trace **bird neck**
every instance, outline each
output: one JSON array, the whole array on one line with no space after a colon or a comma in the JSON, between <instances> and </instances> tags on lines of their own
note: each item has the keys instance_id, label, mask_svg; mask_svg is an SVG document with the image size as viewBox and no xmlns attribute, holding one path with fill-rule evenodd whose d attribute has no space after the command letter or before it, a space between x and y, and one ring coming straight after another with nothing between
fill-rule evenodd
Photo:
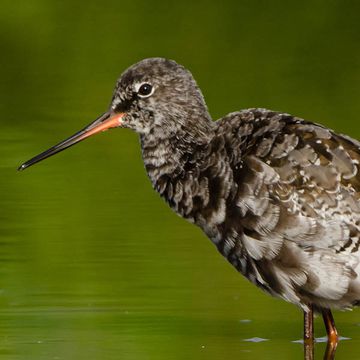
<instances>
[{"instance_id":1,"label":"bird neck","mask_svg":"<svg viewBox=\"0 0 360 360\"><path fill-rule=\"evenodd\" d=\"M176 186L177 179L184 178L187 172L192 171L194 166L199 166L209 144L214 135L214 124L210 119L206 119L199 122L194 126L179 127L176 132L170 133L164 133L163 129L157 129L147 134L140 137L143 161L148 175L155 190L170 203L172 194L168 187Z\"/></svg>"}]
</instances>

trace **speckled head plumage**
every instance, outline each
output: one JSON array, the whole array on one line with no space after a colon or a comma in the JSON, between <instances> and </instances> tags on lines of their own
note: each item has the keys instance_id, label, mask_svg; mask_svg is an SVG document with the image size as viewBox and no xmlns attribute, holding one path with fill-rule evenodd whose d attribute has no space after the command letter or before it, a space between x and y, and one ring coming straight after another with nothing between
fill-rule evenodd
<instances>
[{"instance_id":1,"label":"speckled head plumage","mask_svg":"<svg viewBox=\"0 0 360 360\"><path fill-rule=\"evenodd\" d=\"M143 135L157 130L165 136L175 132L180 128L186 127L190 129L199 126L199 121L208 122L210 119L203 96L192 75L188 70L174 61L162 58L149 58L136 63L123 73L116 84L110 107L112 111L116 113L121 112L125 113L122 126L130 128Z\"/></svg>"}]
</instances>

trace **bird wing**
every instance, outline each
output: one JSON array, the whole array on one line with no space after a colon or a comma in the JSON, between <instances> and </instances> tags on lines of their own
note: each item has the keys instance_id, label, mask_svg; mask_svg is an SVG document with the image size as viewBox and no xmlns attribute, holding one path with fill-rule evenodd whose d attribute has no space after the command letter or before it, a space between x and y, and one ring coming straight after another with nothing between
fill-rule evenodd
<instances>
[{"instance_id":1,"label":"bird wing","mask_svg":"<svg viewBox=\"0 0 360 360\"><path fill-rule=\"evenodd\" d=\"M234 181L238 187L235 202L241 213L242 225L250 231L267 236L274 231L304 247L329 248L337 249L345 245L350 235L354 236L360 232L360 177L357 172L360 161L360 143L343 135L339 135L324 127L286 114L277 113L261 109L252 109L239 113L240 120L235 133L229 136L239 140L239 144L231 144L230 149L239 148L239 153L232 151L236 156L231 160L234 174ZM230 118L236 120L237 115Z\"/></svg>"},{"instance_id":2,"label":"bird wing","mask_svg":"<svg viewBox=\"0 0 360 360\"><path fill-rule=\"evenodd\" d=\"M352 280L357 277L355 270L359 262L360 230L360 179L358 172L360 157L359 142L345 136L336 134L327 128L287 115L260 109L251 109L230 117L241 117L237 131L239 142L241 165L234 159L234 169L241 167L238 172L234 171L234 177L238 187L235 202L240 211L241 243L247 255L247 264L241 270L246 273L251 280L291 302L303 304L306 298L312 302L316 301L319 306L346 306L360 298L359 290L350 300ZM231 262L236 262L234 253L228 257Z\"/></svg>"}]
</instances>

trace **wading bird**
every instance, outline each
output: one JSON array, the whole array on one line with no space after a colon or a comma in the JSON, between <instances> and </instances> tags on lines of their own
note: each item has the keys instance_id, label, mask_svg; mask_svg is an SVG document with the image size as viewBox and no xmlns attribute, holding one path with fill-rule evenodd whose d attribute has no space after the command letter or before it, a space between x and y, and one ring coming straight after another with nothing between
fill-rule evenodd
<instances>
[{"instance_id":1,"label":"wading bird","mask_svg":"<svg viewBox=\"0 0 360 360\"><path fill-rule=\"evenodd\" d=\"M304 335L306 340L313 340L313 310L322 313L331 347L336 347L338 336L330 309L349 309L360 301L360 201L360 177L358 173L360 156L360 143L350 137L338 134L323 126L283 113L257 108L231 113L216 121L212 121L202 94L190 72L174 61L160 58L144 59L127 69L117 82L109 110L85 128L69 138L21 165L22 170L83 140L92 135L111 128L123 127L132 129L140 135L143 161L153 187L177 214L200 227L216 246L220 253L241 273L254 284L270 294L299 306L304 311Z\"/></svg>"}]
</instances>

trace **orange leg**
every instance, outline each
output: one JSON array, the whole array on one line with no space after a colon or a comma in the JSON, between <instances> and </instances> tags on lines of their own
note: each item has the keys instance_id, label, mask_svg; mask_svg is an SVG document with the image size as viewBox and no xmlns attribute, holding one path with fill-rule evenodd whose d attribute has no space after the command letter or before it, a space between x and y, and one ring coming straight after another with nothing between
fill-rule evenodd
<instances>
[{"instance_id":1,"label":"orange leg","mask_svg":"<svg viewBox=\"0 0 360 360\"><path fill-rule=\"evenodd\" d=\"M339 339L337 330L335 324L334 319L330 310L328 309L324 309L323 311L322 309L322 314L326 329L328 338L328 341L331 343L337 343Z\"/></svg>"},{"instance_id":2,"label":"orange leg","mask_svg":"<svg viewBox=\"0 0 360 360\"><path fill-rule=\"evenodd\" d=\"M337 330L335 324L334 319L330 310L328 309L324 309L323 311L322 309L322 314L327 333L328 341L327 345L326 352L324 359L330 360L335 358L335 352L338 344L339 338Z\"/></svg>"}]
</instances>

